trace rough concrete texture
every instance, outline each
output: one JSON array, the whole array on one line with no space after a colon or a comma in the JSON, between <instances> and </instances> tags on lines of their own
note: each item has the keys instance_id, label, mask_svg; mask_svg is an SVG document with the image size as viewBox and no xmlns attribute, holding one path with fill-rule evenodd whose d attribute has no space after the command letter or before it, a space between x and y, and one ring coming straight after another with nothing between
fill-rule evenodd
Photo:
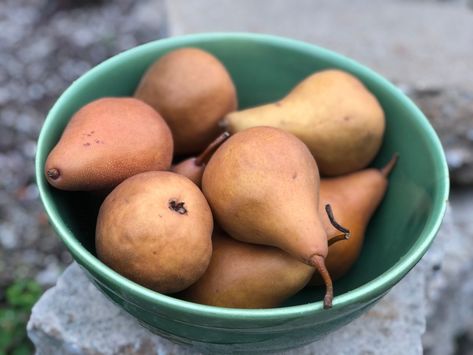
<instances>
[{"instance_id":1,"label":"rough concrete texture","mask_svg":"<svg viewBox=\"0 0 473 355\"><path fill-rule=\"evenodd\" d=\"M473 241L470 236L473 225L471 220L473 189L453 193L453 207L447 211L443 224L432 246L418 265L376 305L361 317L350 324L320 341L283 354L372 354L440 354L444 355L453 354L455 349L455 338L473 328ZM28 326L28 334L36 346L38 355L49 354L138 354L142 353L169 354L196 354L192 349L182 347L150 333L139 325L133 318L112 303L97 290L77 265L73 264L63 274L55 287L46 292L34 308Z\"/></svg>"},{"instance_id":2,"label":"rough concrete texture","mask_svg":"<svg viewBox=\"0 0 473 355\"><path fill-rule=\"evenodd\" d=\"M453 190L451 198L452 202L451 212L446 215L444 222L443 232L438 235L431 249L426 257L430 258L431 269L427 269L426 277L427 293L427 331L423 338L425 353L431 355L437 355L452 354L455 350L455 339L464 334L473 332L473 240L472 236L473 224L471 217L473 213L473 190L469 189ZM473 338L470 333L469 339Z\"/></svg>"},{"instance_id":3,"label":"rough concrete texture","mask_svg":"<svg viewBox=\"0 0 473 355\"><path fill-rule=\"evenodd\" d=\"M199 354L191 349L180 346L152 334L142 327L130 316L102 295L88 279L77 264L72 264L61 277L55 287L47 291L34 307L28 326L28 333L37 350L37 355L116 354L157 354L161 355L182 354ZM283 352L287 355L324 354L418 354L422 353L421 336L425 330L424 287L424 262L409 273L405 279L392 289L390 293L364 315L345 327L316 343L291 351Z\"/></svg>"},{"instance_id":4,"label":"rough concrete texture","mask_svg":"<svg viewBox=\"0 0 473 355\"><path fill-rule=\"evenodd\" d=\"M453 183L473 184L473 157L470 153L473 147L473 72L470 68L473 55L473 2L459 1L358 0L354 1L332 0L311 1L269 0L254 1L250 0L233 1L229 0L167 0L169 35L176 35L212 31L243 31L274 34L302 40L331 49L355 59L384 75L398 85L419 104L436 129L445 148Z\"/></svg>"},{"instance_id":5,"label":"rough concrete texture","mask_svg":"<svg viewBox=\"0 0 473 355\"><path fill-rule=\"evenodd\" d=\"M447 160L451 174L451 179L453 183L465 185L473 183L473 156L471 153L473 150L473 90L469 91L453 88L449 90L432 89L428 90L415 89L408 91L408 95L412 97L431 122L439 136L445 150Z\"/></svg>"}]
</instances>

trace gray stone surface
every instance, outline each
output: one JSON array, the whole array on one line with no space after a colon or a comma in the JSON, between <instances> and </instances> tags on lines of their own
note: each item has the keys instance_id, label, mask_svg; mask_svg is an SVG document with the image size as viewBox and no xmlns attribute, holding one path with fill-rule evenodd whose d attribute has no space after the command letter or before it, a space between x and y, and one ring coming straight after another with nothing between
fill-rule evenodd
<instances>
[{"instance_id":1,"label":"gray stone surface","mask_svg":"<svg viewBox=\"0 0 473 355\"><path fill-rule=\"evenodd\" d=\"M467 340L470 344L470 349L473 344L472 340L473 324L473 221L471 217L473 213L473 189L456 189L451 193L452 206L451 213L447 214L444 223L444 232L439 234L427 257L431 259L430 264L434 267L427 272L427 308L426 312L427 320L427 331L423 338L423 343L427 354L436 355L452 354L455 349L455 339L466 333Z\"/></svg>"},{"instance_id":2,"label":"gray stone surface","mask_svg":"<svg viewBox=\"0 0 473 355\"><path fill-rule=\"evenodd\" d=\"M383 1L363 0L350 1L338 0L300 0L296 2L289 0L242 0L238 1L226 0L167 0L169 32L173 35L209 31L245 31L267 33L286 36L318 44L349 56L373 68L392 80L417 87L455 87L473 89L473 73L470 69L471 61L465 58L473 58L473 12L463 4L456 2L438 2L387 0Z\"/></svg>"},{"instance_id":3,"label":"gray stone surface","mask_svg":"<svg viewBox=\"0 0 473 355\"><path fill-rule=\"evenodd\" d=\"M0 169L2 176L0 180L0 304L5 300L4 291L17 280L28 278L34 279L44 287L52 286L71 259L60 239L56 237L49 224L39 197L34 175L34 162L39 132L49 109L62 92L79 76L102 61L124 50L160 37L163 23L162 0L146 0L137 2L133 0L107 1L90 0L0 0Z\"/></svg>"},{"instance_id":4,"label":"gray stone surface","mask_svg":"<svg viewBox=\"0 0 473 355\"><path fill-rule=\"evenodd\" d=\"M437 132L443 145L450 171L451 179L453 183L465 185L473 183L473 156L471 153L473 149L473 90L469 91L453 88L447 90L435 89L412 89L407 92L413 99L429 119Z\"/></svg>"},{"instance_id":5,"label":"gray stone surface","mask_svg":"<svg viewBox=\"0 0 473 355\"><path fill-rule=\"evenodd\" d=\"M162 355L181 354L198 354L191 349L180 346L152 334L138 324L134 319L103 296L88 279L77 264L72 264L61 277L55 287L47 291L34 307L28 326L28 333L37 350L37 355L116 354L158 354ZM288 355L311 354L356 354L422 354L421 336L425 329L424 291L424 274L425 262L418 266L382 300L364 315L345 327L316 343L291 351L283 352Z\"/></svg>"},{"instance_id":6,"label":"gray stone surface","mask_svg":"<svg viewBox=\"0 0 473 355\"><path fill-rule=\"evenodd\" d=\"M174 35L212 31L244 31L280 35L302 40L328 48L353 58L379 72L397 84L411 96L427 115L437 131L445 148L453 183L473 184L473 127L473 72L470 68L473 57L473 7L466 1L364 0L349 1L337 0L300 0L296 2L288 0L233 1L229 0L167 0L169 34Z\"/></svg>"},{"instance_id":7,"label":"gray stone surface","mask_svg":"<svg viewBox=\"0 0 473 355\"><path fill-rule=\"evenodd\" d=\"M448 210L438 235L430 249L418 265L376 305L361 317L345 327L316 343L285 353L290 354L405 354L453 354L455 347L455 338L473 328L473 241L471 234L473 224L471 220L473 190L456 191L452 194L453 207ZM38 355L49 354L138 354L142 353L169 354L196 354L192 349L182 347L150 333L139 325L133 318L109 301L93 286L79 267L74 263L63 274L55 287L46 292L34 308L28 326L28 333L36 346Z\"/></svg>"}]
</instances>

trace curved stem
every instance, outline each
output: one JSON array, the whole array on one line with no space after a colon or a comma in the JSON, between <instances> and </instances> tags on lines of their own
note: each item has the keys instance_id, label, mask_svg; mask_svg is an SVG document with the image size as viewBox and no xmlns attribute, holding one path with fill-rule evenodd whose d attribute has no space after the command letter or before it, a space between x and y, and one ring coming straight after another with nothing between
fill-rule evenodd
<instances>
[{"instance_id":1,"label":"curved stem","mask_svg":"<svg viewBox=\"0 0 473 355\"><path fill-rule=\"evenodd\" d=\"M394 153L392 157L388 163L385 166L380 169L379 169L382 175L386 177L389 175L396 164L399 158L399 154L398 153Z\"/></svg>"},{"instance_id":2,"label":"curved stem","mask_svg":"<svg viewBox=\"0 0 473 355\"><path fill-rule=\"evenodd\" d=\"M310 264L316 268L323 280L325 284L326 288L326 292L324 298L324 309L328 309L332 307L333 295L333 285L331 277L325 265L325 258L319 255L313 255L310 260Z\"/></svg>"},{"instance_id":3,"label":"curved stem","mask_svg":"<svg viewBox=\"0 0 473 355\"><path fill-rule=\"evenodd\" d=\"M346 234L345 232L344 234L340 234L333 237L328 240L328 245L329 247L335 243L342 240L348 240L350 237L350 233Z\"/></svg>"},{"instance_id":4,"label":"curved stem","mask_svg":"<svg viewBox=\"0 0 473 355\"><path fill-rule=\"evenodd\" d=\"M230 135L230 133L228 132L224 132L211 143L207 146L207 147L200 155L196 157L194 162L196 166L202 166L202 165L207 163L210 159L213 154Z\"/></svg>"},{"instance_id":5,"label":"curved stem","mask_svg":"<svg viewBox=\"0 0 473 355\"><path fill-rule=\"evenodd\" d=\"M348 239L350 236L350 231L346 228L342 226L335 220L332 209L330 204L326 204L325 207L326 212L331 223L333 227L340 231L341 232L346 235L346 239Z\"/></svg>"}]
</instances>

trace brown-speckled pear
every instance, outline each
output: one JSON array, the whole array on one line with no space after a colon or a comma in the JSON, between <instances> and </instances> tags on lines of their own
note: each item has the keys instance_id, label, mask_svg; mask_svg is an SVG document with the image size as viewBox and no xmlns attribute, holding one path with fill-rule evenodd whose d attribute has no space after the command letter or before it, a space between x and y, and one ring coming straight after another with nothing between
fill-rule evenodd
<instances>
[{"instance_id":1,"label":"brown-speckled pear","mask_svg":"<svg viewBox=\"0 0 473 355\"><path fill-rule=\"evenodd\" d=\"M208 162L213 154L220 146L230 135L228 132L224 132L211 143L201 154L196 157L192 157L172 166L170 170L177 173L187 177L194 182L197 186L201 187L202 178L205 167Z\"/></svg>"},{"instance_id":2,"label":"brown-speckled pear","mask_svg":"<svg viewBox=\"0 0 473 355\"><path fill-rule=\"evenodd\" d=\"M222 132L219 121L226 113L236 110L237 106L237 100L236 89L230 76L223 64L213 55L203 50L196 48L182 48L170 52L160 58L147 70L137 88L134 96L146 102L159 111L170 127L174 138L175 148L175 153L179 155L200 153L209 144Z\"/></svg>"},{"instance_id":3,"label":"brown-speckled pear","mask_svg":"<svg viewBox=\"0 0 473 355\"><path fill-rule=\"evenodd\" d=\"M279 129L270 127L254 127L233 135L214 153L204 172L202 183L202 189L220 226L231 236L241 241L278 247L305 263L315 267L323 273L327 289L324 305L330 308L333 295L331 280L323 262L328 250L327 237L319 216L318 207L319 174L316 162L304 143L291 134Z\"/></svg>"},{"instance_id":4,"label":"brown-speckled pear","mask_svg":"<svg viewBox=\"0 0 473 355\"><path fill-rule=\"evenodd\" d=\"M385 130L385 119L383 110L376 98L357 78L350 74L339 70L324 70L308 77L302 81L285 97L280 101L231 113L225 116L223 123L227 130L233 133L255 126L271 126L283 129L295 135L303 141L309 148L316 160L322 176L334 176L356 171L365 167L371 162L379 150Z\"/></svg>"},{"instance_id":5,"label":"brown-speckled pear","mask_svg":"<svg viewBox=\"0 0 473 355\"><path fill-rule=\"evenodd\" d=\"M372 216L382 201L388 186L388 176L398 160L395 154L392 159L382 169L371 168L339 177L321 179L320 188L320 214L329 238L329 248L326 265L333 279L338 279L347 273L358 258L364 241L366 228ZM330 238L335 241L340 232L334 228L326 216L325 209L325 204L330 204L339 222L350 230L350 237L346 240L341 240L331 243ZM324 284L320 276L315 272L310 285L319 285Z\"/></svg>"},{"instance_id":6,"label":"brown-speckled pear","mask_svg":"<svg viewBox=\"0 0 473 355\"><path fill-rule=\"evenodd\" d=\"M212 257L209 266L203 276L196 282L177 296L183 299L197 303L215 306L235 308L270 308L279 306L286 300L295 294L305 286L314 272L313 268L305 264L278 248L241 242L230 237L219 231L214 231L212 239L213 249Z\"/></svg>"},{"instance_id":7,"label":"brown-speckled pear","mask_svg":"<svg viewBox=\"0 0 473 355\"><path fill-rule=\"evenodd\" d=\"M157 171L138 174L126 180L115 188L107 197L100 208L96 228L96 249L99 259L122 275L150 289L163 293L171 293L178 292L188 287L203 275L210 261L212 251L211 238L213 227L213 220L210 208L205 198L197 186L186 177L170 172Z\"/></svg>"},{"instance_id":8,"label":"brown-speckled pear","mask_svg":"<svg viewBox=\"0 0 473 355\"><path fill-rule=\"evenodd\" d=\"M94 101L84 106L75 113L67 125L59 141L50 153L45 164L45 172L48 182L58 189L76 191L87 191L110 190L128 177L144 171L157 170L166 170L170 168L173 154L173 143L170 129L160 115L148 105L134 98L103 98Z\"/></svg>"}]
</instances>

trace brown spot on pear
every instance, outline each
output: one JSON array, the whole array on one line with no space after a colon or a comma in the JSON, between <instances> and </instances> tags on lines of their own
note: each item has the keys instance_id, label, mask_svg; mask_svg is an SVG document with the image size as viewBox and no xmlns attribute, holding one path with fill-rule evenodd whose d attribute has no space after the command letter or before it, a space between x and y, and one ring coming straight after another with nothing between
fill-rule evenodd
<instances>
[{"instance_id":1,"label":"brown spot on pear","mask_svg":"<svg viewBox=\"0 0 473 355\"><path fill-rule=\"evenodd\" d=\"M45 172L48 182L55 187L64 190L110 190L128 177L144 171L169 169L172 160L173 150L172 136L169 128L160 115L148 105L134 98L103 98L94 101L84 106L75 113L67 125L59 141L49 154L45 166ZM96 144L92 144L87 136L93 134Z\"/></svg>"},{"instance_id":2,"label":"brown spot on pear","mask_svg":"<svg viewBox=\"0 0 473 355\"><path fill-rule=\"evenodd\" d=\"M96 248L99 259L116 271L129 279L158 292L165 293L174 293L187 288L201 277L209 264L212 251L211 238L213 227L213 220L210 208L205 198L197 186L186 177L170 172L157 171L142 173L129 178L116 187L104 201L99 212L96 228Z\"/></svg>"},{"instance_id":3,"label":"brown spot on pear","mask_svg":"<svg viewBox=\"0 0 473 355\"><path fill-rule=\"evenodd\" d=\"M170 127L173 135L176 155L195 154L200 152L217 137L222 130L218 121L227 113L236 110L237 106L236 89L228 72L222 63L213 55L206 51L196 48L182 48L170 52L160 58L152 64L144 75L135 92L134 96L155 108L164 118Z\"/></svg>"}]
</instances>

